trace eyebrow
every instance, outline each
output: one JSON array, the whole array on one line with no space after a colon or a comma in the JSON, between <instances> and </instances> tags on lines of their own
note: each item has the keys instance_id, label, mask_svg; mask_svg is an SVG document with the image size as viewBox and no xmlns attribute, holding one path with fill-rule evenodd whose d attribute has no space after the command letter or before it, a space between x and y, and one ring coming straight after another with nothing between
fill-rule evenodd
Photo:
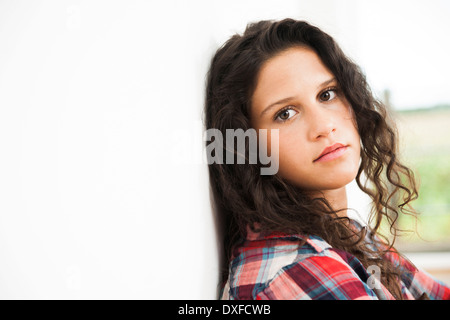
<instances>
[{"instance_id":1,"label":"eyebrow","mask_svg":"<svg viewBox=\"0 0 450 320\"><path fill-rule=\"evenodd\" d=\"M260 116L262 116L275 106L277 105L286 103L296 98L295 96L291 96L291 97L284 98L273 103L268 106L261 112ZM336 81L336 78L332 78L322 83L316 88L319 89L320 89Z\"/></svg>"}]
</instances>

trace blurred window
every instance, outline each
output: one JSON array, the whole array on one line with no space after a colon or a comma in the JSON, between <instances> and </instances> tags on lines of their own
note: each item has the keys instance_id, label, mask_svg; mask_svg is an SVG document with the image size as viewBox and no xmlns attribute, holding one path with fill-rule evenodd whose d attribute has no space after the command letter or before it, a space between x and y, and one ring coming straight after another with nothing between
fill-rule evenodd
<instances>
[{"instance_id":1,"label":"blurred window","mask_svg":"<svg viewBox=\"0 0 450 320\"><path fill-rule=\"evenodd\" d=\"M450 250L450 125L450 105L445 105L427 109L411 110L396 112L397 122L401 140L401 149L402 157L407 165L414 170L419 186L419 198L413 202L413 207L420 213L417 225L418 233L399 238L399 244L407 250L421 251L426 250ZM415 229L415 222L413 218L404 215L399 218L398 226L403 229Z\"/></svg>"}]
</instances>

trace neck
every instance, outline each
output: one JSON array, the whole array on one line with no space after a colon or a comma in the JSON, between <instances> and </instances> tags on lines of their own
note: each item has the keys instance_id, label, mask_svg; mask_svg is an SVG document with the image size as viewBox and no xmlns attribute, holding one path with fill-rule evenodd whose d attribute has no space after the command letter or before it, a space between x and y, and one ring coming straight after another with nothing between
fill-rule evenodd
<instances>
[{"instance_id":1,"label":"neck","mask_svg":"<svg viewBox=\"0 0 450 320\"><path fill-rule=\"evenodd\" d=\"M337 211L337 215L340 217L346 217L347 215L347 203L348 205L347 198L346 188L345 186L343 187L338 189L319 191L321 192L316 192L311 195L314 197L322 197L326 199L331 206L333 210ZM337 210L342 210L340 211Z\"/></svg>"}]
</instances>

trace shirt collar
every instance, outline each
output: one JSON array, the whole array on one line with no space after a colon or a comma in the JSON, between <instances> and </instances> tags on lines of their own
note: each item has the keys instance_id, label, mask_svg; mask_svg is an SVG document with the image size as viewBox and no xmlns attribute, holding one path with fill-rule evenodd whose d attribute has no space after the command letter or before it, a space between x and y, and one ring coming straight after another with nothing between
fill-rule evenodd
<instances>
[{"instance_id":1,"label":"shirt collar","mask_svg":"<svg viewBox=\"0 0 450 320\"><path fill-rule=\"evenodd\" d=\"M258 232L253 231L248 225L247 228L247 232L246 241L253 241L276 240L299 240L304 241L310 245L318 253L319 253L326 249L331 248L331 245L321 238L322 237L311 235L291 234L280 232L273 232L269 234L265 234Z\"/></svg>"}]
</instances>

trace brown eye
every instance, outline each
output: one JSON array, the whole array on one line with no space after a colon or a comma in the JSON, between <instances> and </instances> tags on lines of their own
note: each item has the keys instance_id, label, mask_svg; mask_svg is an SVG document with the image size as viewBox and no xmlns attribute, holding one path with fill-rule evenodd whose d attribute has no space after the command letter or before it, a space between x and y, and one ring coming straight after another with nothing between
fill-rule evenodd
<instances>
[{"instance_id":1,"label":"brown eye","mask_svg":"<svg viewBox=\"0 0 450 320\"><path fill-rule=\"evenodd\" d=\"M290 120L290 119L298 112L292 109L288 108L281 111L276 115L275 120L283 122Z\"/></svg>"},{"instance_id":2,"label":"brown eye","mask_svg":"<svg viewBox=\"0 0 450 320\"><path fill-rule=\"evenodd\" d=\"M329 89L320 94L319 99L322 101L329 101L335 98L336 97L336 93L335 90Z\"/></svg>"},{"instance_id":3,"label":"brown eye","mask_svg":"<svg viewBox=\"0 0 450 320\"><path fill-rule=\"evenodd\" d=\"M282 112L279 116L279 117L281 120L285 120L289 119L289 110L286 110Z\"/></svg>"}]
</instances>

